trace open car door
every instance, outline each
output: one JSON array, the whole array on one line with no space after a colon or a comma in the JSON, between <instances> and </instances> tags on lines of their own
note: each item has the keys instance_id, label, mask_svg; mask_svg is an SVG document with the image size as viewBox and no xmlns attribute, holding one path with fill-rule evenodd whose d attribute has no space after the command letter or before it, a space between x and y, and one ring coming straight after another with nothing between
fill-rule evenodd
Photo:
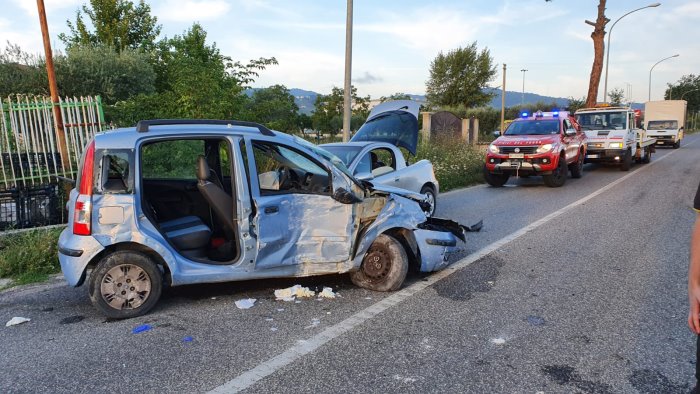
<instances>
[{"instance_id":1,"label":"open car door","mask_svg":"<svg viewBox=\"0 0 700 394\"><path fill-rule=\"evenodd\" d=\"M419 104L411 100L397 100L382 103L372 109L367 120L356 133L350 141L353 142L372 141L389 143L407 150L415 157L417 148L419 127L418 122Z\"/></svg>"}]
</instances>

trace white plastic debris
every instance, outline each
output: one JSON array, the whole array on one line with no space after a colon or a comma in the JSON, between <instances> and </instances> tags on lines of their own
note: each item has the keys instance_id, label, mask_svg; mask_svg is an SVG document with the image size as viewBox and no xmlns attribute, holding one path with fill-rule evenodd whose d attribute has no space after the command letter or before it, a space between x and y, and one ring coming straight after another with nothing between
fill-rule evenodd
<instances>
[{"instance_id":1,"label":"white plastic debris","mask_svg":"<svg viewBox=\"0 0 700 394\"><path fill-rule=\"evenodd\" d=\"M236 305L238 309L248 309L254 306L254 305L257 300L255 299L250 298L248 299L243 299L235 301L235 305Z\"/></svg>"},{"instance_id":2,"label":"white plastic debris","mask_svg":"<svg viewBox=\"0 0 700 394\"><path fill-rule=\"evenodd\" d=\"M284 311L284 308L277 308L277 311L280 312Z\"/></svg>"},{"instance_id":3,"label":"white plastic debris","mask_svg":"<svg viewBox=\"0 0 700 394\"><path fill-rule=\"evenodd\" d=\"M278 329L275 327L271 327L270 329L272 332L276 332Z\"/></svg>"},{"instance_id":4,"label":"white plastic debris","mask_svg":"<svg viewBox=\"0 0 700 394\"><path fill-rule=\"evenodd\" d=\"M312 297L315 295L315 292L310 290L308 287L303 287L300 285L295 285L288 288L275 290L274 294L277 300L289 301L293 301L297 298Z\"/></svg>"},{"instance_id":5,"label":"white plastic debris","mask_svg":"<svg viewBox=\"0 0 700 394\"><path fill-rule=\"evenodd\" d=\"M31 321L31 319L22 317L14 317L6 323L6 327L14 326L17 325L25 323Z\"/></svg>"},{"instance_id":6,"label":"white plastic debris","mask_svg":"<svg viewBox=\"0 0 700 394\"><path fill-rule=\"evenodd\" d=\"M495 338L491 339L491 343L498 345L501 345L505 343L506 342L504 338L502 338L498 337L500 338Z\"/></svg>"},{"instance_id":7,"label":"white plastic debris","mask_svg":"<svg viewBox=\"0 0 700 394\"><path fill-rule=\"evenodd\" d=\"M275 320L272 318L266 318L265 320L269 322Z\"/></svg>"},{"instance_id":8,"label":"white plastic debris","mask_svg":"<svg viewBox=\"0 0 700 394\"><path fill-rule=\"evenodd\" d=\"M305 329L313 328L319 325L320 323L320 319L316 318L313 318L311 322L311 325L305 327Z\"/></svg>"},{"instance_id":9,"label":"white plastic debris","mask_svg":"<svg viewBox=\"0 0 700 394\"><path fill-rule=\"evenodd\" d=\"M331 287L324 287L322 291L320 292L318 296L321 298L335 298L336 296Z\"/></svg>"}]
</instances>

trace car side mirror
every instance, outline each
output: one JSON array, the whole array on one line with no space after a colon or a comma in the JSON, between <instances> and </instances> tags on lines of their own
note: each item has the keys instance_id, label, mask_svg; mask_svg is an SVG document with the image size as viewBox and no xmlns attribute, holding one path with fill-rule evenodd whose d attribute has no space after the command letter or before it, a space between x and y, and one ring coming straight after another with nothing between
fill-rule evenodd
<instances>
[{"instance_id":1,"label":"car side mirror","mask_svg":"<svg viewBox=\"0 0 700 394\"><path fill-rule=\"evenodd\" d=\"M501 132L498 130L494 131L493 130L492 135L496 138L497 138L501 136Z\"/></svg>"},{"instance_id":2,"label":"car side mirror","mask_svg":"<svg viewBox=\"0 0 700 394\"><path fill-rule=\"evenodd\" d=\"M575 129L567 129L565 132L566 136L575 136L577 133Z\"/></svg>"},{"instance_id":3,"label":"car side mirror","mask_svg":"<svg viewBox=\"0 0 700 394\"><path fill-rule=\"evenodd\" d=\"M351 204L363 201L360 199L351 192L339 186L334 192L332 196L333 199L343 204Z\"/></svg>"},{"instance_id":4,"label":"car side mirror","mask_svg":"<svg viewBox=\"0 0 700 394\"><path fill-rule=\"evenodd\" d=\"M368 181L370 181L374 179L374 177L372 173L370 172L363 172L356 174L354 177L359 180Z\"/></svg>"}]
</instances>

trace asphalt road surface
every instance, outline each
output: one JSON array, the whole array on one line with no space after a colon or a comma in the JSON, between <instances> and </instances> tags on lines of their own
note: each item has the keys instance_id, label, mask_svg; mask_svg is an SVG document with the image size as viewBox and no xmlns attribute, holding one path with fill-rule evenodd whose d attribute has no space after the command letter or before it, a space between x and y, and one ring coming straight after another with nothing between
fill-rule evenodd
<instances>
[{"instance_id":1,"label":"asphalt road surface","mask_svg":"<svg viewBox=\"0 0 700 394\"><path fill-rule=\"evenodd\" d=\"M378 392L653 393L687 392L693 385L695 339L686 326L686 277L690 231L695 217L690 204L700 178L700 136L688 136L680 150L659 149L650 164L634 166L630 173L608 166L586 165L583 179L569 179L563 188L546 188L539 177L511 179L503 189L479 186L443 194L439 198L437 214L468 224L484 219L483 231L468 234L468 247L451 268L431 275L412 276L402 291L386 294L355 288L344 275L170 288L156 308L145 317L109 322L90 305L85 288L69 288L59 279L47 284L14 289L0 293L0 322L16 316L31 318L29 323L0 329L0 392L231 392L272 393ZM299 283L317 290L330 285L340 296L335 299L307 299L299 303L275 301L273 291ZM233 302L246 298L258 299L253 308L240 311ZM153 329L135 334L131 330L145 323Z\"/></svg>"}]
</instances>

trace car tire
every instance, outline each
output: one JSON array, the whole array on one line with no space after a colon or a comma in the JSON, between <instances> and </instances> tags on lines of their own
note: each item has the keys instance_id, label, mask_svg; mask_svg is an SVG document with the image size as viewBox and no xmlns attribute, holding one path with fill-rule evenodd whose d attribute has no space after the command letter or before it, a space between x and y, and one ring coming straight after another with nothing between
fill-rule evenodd
<instances>
[{"instance_id":1,"label":"car tire","mask_svg":"<svg viewBox=\"0 0 700 394\"><path fill-rule=\"evenodd\" d=\"M627 150L620 167L621 171L629 171L632 165L632 155L630 150Z\"/></svg>"},{"instance_id":2,"label":"car tire","mask_svg":"<svg viewBox=\"0 0 700 394\"><path fill-rule=\"evenodd\" d=\"M572 177L577 179L582 177L583 173L583 166L584 156L583 152L579 152L577 159L575 162L569 165L569 169L571 173Z\"/></svg>"},{"instance_id":3,"label":"car tire","mask_svg":"<svg viewBox=\"0 0 700 394\"><path fill-rule=\"evenodd\" d=\"M486 182L490 185L494 187L501 187L509 180L509 175L505 174L494 174L489 171L486 166L484 166L483 173L484 178Z\"/></svg>"},{"instance_id":4,"label":"car tire","mask_svg":"<svg viewBox=\"0 0 700 394\"><path fill-rule=\"evenodd\" d=\"M431 217L434 215L436 209L437 201L437 195L433 187L429 185L425 185L421 188L420 193L422 194L426 194L428 197L428 201L431 205L431 209L430 212L426 212L426 216Z\"/></svg>"},{"instance_id":5,"label":"car tire","mask_svg":"<svg viewBox=\"0 0 700 394\"><path fill-rule=\"evenodd\" d=\"M551 187L560 187L564 185L566 181L568 173L568 170L565 158L564 156L560 156L557 168L551 174L543 176L543 180L546 186Z\"/></svg>"},{"instance_id":6,"label":"car tire","mask_svg":"<svg viewBox=\"0 0 700 394\"><path fill-rule=\"evenodd\" d=\"M681 142L679 139L677 142L672 145L673 149L677 149L680 148L681 144Z\"/></svg>"},{"instance_id":7,"label":"car tire","mask_svg":"<svg viewBox=\"0 0 700 394\"><path fill-rule=\"evenodd\" d=\"M398 240L391 236L386 234L381 234L375 240L369 248L363 260L359 270L355 271L350 274L351 281L356 285L360 287L375 291L391 291L398 290L403 283L407 275L409 262L406 252L402 245Z\"/></svg>"},{"instance_id":8,"label":"car tire","mask_svg":"<svg viewBox=\"0 0 700 394\"><path fill-rule=\"evenodd\" d=\"M644 155L641 160L642 165L643 164L647 164L650 163L652 154L652 149L651 147L647 147L644 151L645 154Z\"/></svg>"},{"instance_id":9,"label":"car tire","mask_svg":"<svg viewBox=\"0 0 700 394\"><path fill-rule=\"evenodd\" d=\"M162 293L163 281L163 275L157 265L147 256L141 253L133 251L119 251L109 254L102 258L90 275L89 290L89 296L94 306L109 318L122 319L136 317L146 314L158 301Z\"/></svg>"}]
</instances>

